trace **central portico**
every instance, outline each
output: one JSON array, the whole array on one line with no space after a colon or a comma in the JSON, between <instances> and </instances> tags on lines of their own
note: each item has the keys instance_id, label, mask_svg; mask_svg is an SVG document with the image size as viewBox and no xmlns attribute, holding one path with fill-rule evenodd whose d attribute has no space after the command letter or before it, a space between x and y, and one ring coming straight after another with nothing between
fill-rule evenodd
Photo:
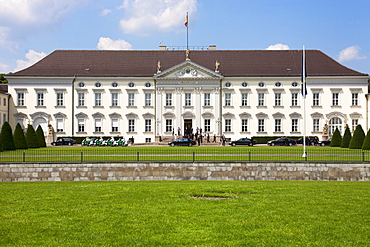
<instances>
[{"instance_id":1,"label":"central portico","mask_svg":"<svg viewBox=\"0 0 370 247\"><path fill-rule=\"evenodd\" d=\"M156 100L157 132L156 134L160 136L171 136L180 134L183 135L187 132L196 132L196 129L202 129L203 133L208 133L211 135L220 135L221 129L220 123L221 115L221 110L219 102L221 101L221 95L220 93L223 77L220 73L212 71L187 59L187 60L162 72L159 71L154 77L156 88Z\"/></svg>"}]
</instances>

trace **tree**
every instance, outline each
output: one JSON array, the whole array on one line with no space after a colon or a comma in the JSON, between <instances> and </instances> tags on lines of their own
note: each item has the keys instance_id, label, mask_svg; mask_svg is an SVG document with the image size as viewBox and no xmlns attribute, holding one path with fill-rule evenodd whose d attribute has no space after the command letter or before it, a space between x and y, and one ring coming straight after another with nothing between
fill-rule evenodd
<instances>
[{"instance_id":1,"label":"tree","mask_svg":"<svg viewBox=\"0 0 370 247\"><path fill-rule=\"evenodd\" d=\"M342 137L339 130L338 129L337 127L333 134L330 144L331 147L339 147L341 146L342 138Z\"/></svg>"},{"instance_id":2,"label":"tree","mask_svg":"<svg viewBox=\"0 0 370 247\"><path fill-rule=\"evenodd\" d=\"M43 130L41 126L42 125L39 125L36 131L37 140L39 145L39 147L46 147L45 139Z\"/></svg>"},{"instance_id":3,"label":"tree","mask_svg":"<svg viewBox=\"0 0 370 247\"><path fill-rule=\"evenodd\" d=\"M370 150L370 129L369 129L366 136L362 146L363 151L364 150Z\"/></svg>"},{"instance_id":4,"label":"tree","mask_svg":"<svg viewBox=\"0 0 370 247\"><path fill-rule=\"evenodd\" d=\"M25 136L22 128L19 122L16 126L13 137L16 149L26 149L28 148Z\"/></svg>"},{"instance_id":5,"label":"tree","mask_svg":"<svg viewBox=\"0 0 370 247\"><path fill-rule=\"evenodd\" d=\"M26 136L26 140L28 148L39 148L39 145L37 139L36 133L32 125L29 124L27 128Z\"/></svg>"},{"instance_id":6,"label":"tree","mask_svg":"<svg viewBox=\"0 0 370 247\"><path fill-rule=\"evenodd\" d=\"M348 125L346 125L345 133L344 133L341 144L341 148L348 148L349 146L349 144L352 138L351 132L350 131Z\"/></svg>"},{"instance_id":7,"label":"tree","mask_svg":"<svg viewBox=\"0 0 370 247\"><path fill-rule=\"evenodd\" d=\"M8 82L6 78L3 76L6 76L6 74L0 74L0 84L8 84Z\"/></svg>"},{"instance_id":8,"label":"tree","mask_svg":"<svg viewBox=\"0 0 370 247\"><path fill-rule=\"evenodd\" d=\"M14 150L16 149L14 143L13 134L12 136L12 131L11 127L8 122L5 122L2 127L0 136L1 134L2 149L5 150Z\"/></svg>"},{"instance_id":9,"label":"tree","mask_svg":"<svg viewBox=\"0 0 370 247\"><path fill-rule=\"evenodd\" d=\"M352 138L350 142L349 148L352 149L361 149L365 138L365 134L363 130L361 125L357 125L357 126L354 133Z\"/></svg>"}]
</instances>

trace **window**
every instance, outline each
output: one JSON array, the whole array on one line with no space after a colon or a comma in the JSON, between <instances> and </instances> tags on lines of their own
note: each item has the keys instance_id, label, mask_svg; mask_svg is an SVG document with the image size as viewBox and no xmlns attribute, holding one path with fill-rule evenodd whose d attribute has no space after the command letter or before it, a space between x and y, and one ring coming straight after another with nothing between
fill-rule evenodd
<instances>
[{"instance_id":1,"label":"window","mask_svg":"<svg viewBox=\"0 0 370 247\"><path fill-rule=\"evenodd\" d=\"M146 93L145 96L145 106L151 106L151 94L150 93Z\"/></svg>"},{"instance_id":2,"label":"window","mask_svg":"<svg viewBox=\"0 0 370 247\"><path fill-rule=\"evenodd\" d=\"M56 123L57 127L56 125L57 129L57 132L64 132L64 123L63 119L56 119Z\"/></svg>"},{"instance_id":3,"label":"window","mask_svg":"<svg viewBox=\"0 0 370 247\"><path fill-rule=\"evenodd\" d=\"M134 87L136 85L132 82L131 82L127 85L130 87Z\"/></svg>"},{"instance_id":4,"label":"window","mask_svg":"<svg viewBox=\"0 0 370 247\"><path fill-rule=\"evenodd\" d=\"M231 132L231 119L225 119L225 132Z\"/></svg>"},{"instance_id":5,"label":"window","mask_svg":"<svg viewBox=\"0 0 370 247\"><path fill-rule=\"evenodd\" d=\"M191 93L185 93L185 106L191 106Z\"/></svg>"},{"instance_id":6,"label":"window","mask_svg":"<svg viewBox=\"0 0 370 247\"><path fill-rule=\"evenodd\" d=\"M3 115L3 125L7 120L7 116L5 112Z\"/></svg>"},{"instance_id":7,"label":"window","mask_svg":"<svg viewBox=\"0 0 370 247\"><path fill-rule=\"evenodd\" d=\"M258 93L258 106L264 106L264 102L265 94L263 93Z\"/></svg>"},{"instance_id":8,"label":"window","mask_svg":"<svg viewBox=\"0 0 370 247\"><path fill-rule=\"evenodd\" d=\"M210 124L211 126L211 120L209 119L205 119L204 122L204 131L206 132L210 132L211 128Z\"/></svg>"},{"instance_id":9,"label":"window","mask_svg":"<svg viewBox=\"0 0 370 247\"><path fill-rule=\"evenodd\" d=\"M352 132L354 132L358 124L358 119L352 119Z\"/></svg>"},{"instance_id":10,"label":"window","mask_svg":"<svg viewBox=\"0 0 370 247\"><path fill-rule=\"evenodd\" d=\"M258 119L258 132L264 132L265 130L265 123L264 119Z\"/></svg>"},{"instance_id":11,"label":"window","mask_svg":"<svg viewBox=\"0 0 370 247\"><path fill-rule=\"evenodd\" d=\"M135 120L133 119L129 119L128 122L128 132L135 132Z\"/></svg>"},{"instance_id":12,"label":"window","mask_svg":"<svg viewBox=\"0 0 370 247\"><path fill-rule=\"evenodd\" d=\"M275 93L275 106L281 106L281 93Z\"/></svg>"},{"instance_id":13,"label":"window","mask_svg":"<svg viewBox=\"0 0 370 247\"><path fill-rule=\"evenodd\" d=\"M114 82L110 85L112 85L112 87L118 87L118 83L116 82Z\"/></svg>"},{"instance_id":14,"label":"window","mask_svg":"<svg viewBox=\"0 0 370 247\"><path fill-rule=\"evenodd\" d=\"M100 82L96 82L98 83L95 83L95 87L101 87L101 83Z\"/></svg>"},{"instance_id":15,"label":"window","mask_svg":"<svg viewBox=\"0 0 370 247\"><path fill-rule=\"evenodd\" d=\"M128 96L128 106L135 106L135 94L133 93L129 93Z\"/></svg>"},{"instance_id":16,"label":"window","mask_svg":"<svg viewBox=\"0 0 370 247\"><path fill-rule=\"evenodd\" d=\"M78 119L78 132L85 132L85 120L83 119Z\"/></svg>"},{"instance_id":17,"label":"window","mask_svg":"<svg viewBox=\"0 0 370 247\"><path fill-rule=\"evenodd\" d=\"M64 94L62 93L57 93L57 106L64 106Z\"/></svg>"},{"instance_id":18,"label":"window","mask_svg":"<svg viewBox=\"0 0 370 247\"><path fill-rule=\"evenodd\" d=\"M210 106L210 93L205 93L204 96L204 106Z\"/></svg>"},{"instance_id":19,"label":"window","mask_svg":"<svg viewBox=\"0 0 370 247\"><path fill-rule=\"evenodd\" d=\"M24 94L23 92L21 93L17 93L17 105L20 106L24 106L24 97L25 99Z\"/></svg>"},{"instance_id":20,"label":"window","mask_svg":"<svg viewBox=\"0 0 370 247\"><path fill-rule=\"evenodd\" d=\"M145 82L145 87L151 87L151 83L147 82L146 84Z\"/></svg>"},{"instance_id":21,"label":"window","mask_svg":"<svg viewBox=\"0 0 370 247\"><path fill-rule=\"evenodd\" d=\"M339 93L332 93L332 106L339 106Z\"/></svg>"},{"instance_id":22,"label":"window","mask_svg":"<svg viewBox=\"0 0 370 247\"><path fill-rule=\"evenodd\" d=\"M152 123L151 119L145 119L145 132L151 132L152 130Z\"/></svg>"},{"instance_id":23,"label":"window","mask_svg":"<svg viewBox=\"0 0 370 247\"><path fill-rule=\"evenodd\" d=\"M318 93L313 93L313 106L320 106L320 102L319 98L320 94Z\"/></svg>"},{"instance_id":24,"label":"window","mask_svg":"<svg viewBox=\"0 0 370 247\"><path fill-rule=\"evenodd\" d=\"M242 85L242 87L247 87L248 85L248 83L247 82L243 82Z\"/></svg>"},{"instance_id":25,"label":"window","mask_svg":"<svg viewBox=\"0 0 370 247\"><path fill-rule=\"evenodd\" d=\"M291 131L294 132L298 132L298 119L292 119L292 126L290 127L292 127Z\"/></svg>"},{"instance_id":26,"label":"window","mask_svg":"<svg viewBox=\"0 0 370 247\"><path fill-rule=\"evenodd\" d=\"M358 106L359 105L358 98L359 100L358 95L360 94L356 93L352 93L352 106Z\"/></svg>"},{"instance_id":27,"label":"window","mask_svg":"<svg viewBox=\"0 0 370 247\"><path fill-rule=\"evenodd\" d=\"M170 93L166 93L166 106L172 106L172 94Z\"/></svg>"},{"instance_id":28,"label":"window","mask_svg":"<svg viewBox=\"0 0 370 247\"><path fill-rule=\"evenodd\" d=\"M276 82L275 85L277 87L281 87L281 83L280 82Z\"/></svg>"},{"instance_id":29,"label":"window","mask_svg":"<svg viewBox=\"0 0 370 247\"><path fill-rule=\"evenodd\" d=\"M77 85L80 87L84 87L86 85L82 82L81 82Z\"/></svg>"},{"instance_id":30,"label":"window","mask_svg":"<svg viewBox=\"0 0 370 247\"><path fill-rule=\"evenodd\" d=\"M102 93L95 93L95 106L101 106L102 104Z\"/></svg>"},{"instance_id":31,"label":"window","mask_svg":"<svg viewBox=\"0 0 370 247\"><path fill-rule=\"evenodd\" d=\"M265 83L261 82L257 85L260 87L264 87L265 85Z\"/></svg>"},{"instance_id":32,"label":"window","mask_svg":"<svg viewBox=\"0 0 370 247\"><path fill-rule=\"evenodd\" d=\"M44 106L44 93L37 93L37 106Z\"/></svg>"},{"instance_id":33,"label":"window","mask_svg":"<svg viewBox=\"0 0 370 247\"><path fill-rule=\"evenodd\" d=\"M228 83L225 83L225 87L231 87L231 83L230 82L226 82Z\"/></svg>"},{"instance_id":34,"label":"window","mask_svg":"<svg viewBox=\"0 0 370 247\"><path fill-rule=\"evenodd\" d=\"M242 98L242 106L248 106L248 94L247 93L243 93L241 94Z\"/></svg>"},{"instance_id":35,"label":"window","mask_svg":"<svg viewBox=\"0 0 370 247\"><path fill-rule=\"evenodd\" d=\"M78 93L78 106L85 106L85 93Z\"/></svg>"},{"instance_id":36,"label":"window","mask_svg":"<svg viewBox=\"0 0 370 247\"><path fill-rule=\"evenodd\" d=\"M342 132L342 120L340 118L336 117L335 117L331 119L330 118L329 125L329 135L332 136L337 127L339 131Z\"/></svg>"},{"instance_id":37,"label":"window","mask_svg":"<svg viewBox=\"0 0 370 247\"><path fill-rule=\"evenodd\" d=\"M248 119L242 119L242 132L248 132Z\"/></svg>"},{"instance_id":38,"label":"window","mask_svg":"<svg viewBox=\"0 0 370 247\"><path fill-rule=\"evenodd\" d=\"M298 106L298 93L292 93L291 97L292 95L292 103L291 101L292 105L293 106Z\"/></svg>"},{"instance_id":39,"label":"window","mask_svg":"<svg viewBox=\"0 0 370 247\"><path fill-rule=\"evenodd\" d=\"M147 143L151 143L151 138L145 138L145 142Z\"/></svg>"},{"instance_id":40,"label":"window","mask_svg":"<svg viewBox=\"0 0 370 247\"><path fill-rule=\"evenodd\" d=\"M297 87L298 85L298 83L297 82L293 82L292 85L292 87Z\"/></svg>"},{"instance_id":41,"label":"window","mask_svg":"<svg viewBox=\"0 0 370 247\"><path fill-rule=\"evenodd\" d=\"M275 119L275 132L282 132L282 120L280 119Z\"/></svg>"},{"instance_id":42,"label":"window","mask_svg":"<svg viewBox=\"0 0 370 247\"><path fill-rule=\"evenodd\" d=\"M225 93L225 106L231 106L231 94L229 93Z\"/></svg>"},{"instance_id":43,"label":"window","mask_svg":"<svg viewBox=\"0 0 370 247\"><path fill-rule=\"evenodd\" d=\"M313 119L313 132L320 132L320 123L319 119Z\"/></svg>"},{"instance_id":44,"label":"window","mask_svg":"<svg viewBox=\"0 0 370 247\"><path fill-rule=\"evenodd\" d=\"M111 101L112 106L118 106L118 93L113 93L112 92L111 97L112 103Z\"/></svg>"},{"instance_id":45,"label":"window","mask_svg":"<svg viewBox=\"0 0 370 247\"><path fill-rule=\"evenodd\" d=\"M5 97L3 100L3 105L6 106L7 105L7 101Z\"/></svg>"},{"instance_id":46,"label":"window","mask_svg":"<svg viewBox=\"0 0 370 247\"><path fill-rule=\"evenodd\" d=\"M112 119L112 124L111 128L112 126L111 132L119 132L119 123L118 119Z\"/></svg>"},{"instance_id":47,"label":"window","mask_svg":"<svg viewBox=\"0 0 370 247\"><path fill-rule=\"evenodd\" d=\"M95 132L101 132L102 130L102 119L95 119Z\"/></svg>"},{"instance_id":48,"label":"window","mask_svg":"<svg viewBox=\"0 0 370 247\"><path fill-rule=\"evenodd\" d=\"M172 132L173 128L172 127L172 119L166 119L166 132Z\"/></svg>"}]
</instances>

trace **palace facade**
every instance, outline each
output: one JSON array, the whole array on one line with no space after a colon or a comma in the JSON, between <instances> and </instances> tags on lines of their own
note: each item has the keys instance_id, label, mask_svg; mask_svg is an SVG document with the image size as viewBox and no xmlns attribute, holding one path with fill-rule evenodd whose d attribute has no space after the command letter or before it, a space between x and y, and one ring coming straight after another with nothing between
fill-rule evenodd
<instances>
[{"instance_id":1,"label":"palace facade","mask_svg":"<svg viewBox=\"0 0 370 247\"><path fill-rule=\"evenodd\" d=\"M11 97L9 103L9 120L12 127L19 123L24 127L31 123L35 129L40 124L50 140L63 136L107 136L134 137L136 143L155 142L162 138L175 138L178 134L183 135L185 131L200 129L205 133L218 136L224 135L232 140L248 136L291 136L314 135L321 139L332 135L336 127L343 132L346 124L353 129L359 124L368 130L368 75L348 68L340 64L319 50L306 50L307 95L304 99L301 94L302 50L216 50L215 45L206 50L198 51L188 51L168 50L164 47L157 51L112 51L90 50L57 50L29 68L7 76L9 93Z\"/></svg>"}]
</instances>

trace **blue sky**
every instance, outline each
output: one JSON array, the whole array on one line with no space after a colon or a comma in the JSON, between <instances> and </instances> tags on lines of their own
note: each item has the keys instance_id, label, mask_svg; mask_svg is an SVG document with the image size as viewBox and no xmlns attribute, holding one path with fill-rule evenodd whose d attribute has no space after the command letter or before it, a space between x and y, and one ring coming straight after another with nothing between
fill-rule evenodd
<instances>
[{"instance_id":1,"label":"blue sky","mask_svg":"<svg viewBox=\"0 0 370 247\"><path fill-rule=\"evenodd\" d=\"M216 45L218 50L231 49L251 50L278 49L302 49L303 44L307 49L318 49L348 67L364 73L370 74L370 0L230 0L226 1L216 0L65 0L0 0L0 62L0 73L14 72L29 66L53 51L59 49L67 49L102 50L109 49L158 50L160 44L170 46L186 46L186 28L184 24L186 12L189 12L189 46L201 46Z\"/></svg>"}]
</instances>

